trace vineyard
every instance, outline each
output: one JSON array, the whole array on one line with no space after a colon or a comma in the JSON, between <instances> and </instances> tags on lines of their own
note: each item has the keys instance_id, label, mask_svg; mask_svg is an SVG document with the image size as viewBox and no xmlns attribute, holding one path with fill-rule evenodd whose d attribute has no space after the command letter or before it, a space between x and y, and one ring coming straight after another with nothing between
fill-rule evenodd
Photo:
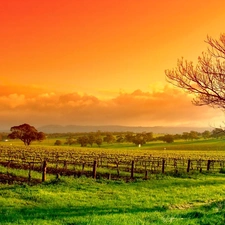
<instances>
[{"instance_id":1,"label":"vineyard","mask_svg":"<svg viewBox=\"0 0 225 225\"><path fill-rule=\"evenodd\" d=\"M40 147L6 146L0 146L0 165L6 168L6 173L1 173L0 182L12 183L16 180L31 182L37 182L46 181L48 174L54 175L57 177L65 175L77 177L84 176L96 178L117 179L123 179L127 180L136 178L149 179L152 174L175 174L195 172L202 172L207 171L218 172L223 171L225 164L225 156L211 152L211 154L204 152L181 152L142 150L129 151L98 149L93 150L80 148ZM22 179L14 176L10 171L14 169L27 170L27 177ZM38 179L32 177L32 171L40 172L40 178Z\"/></svg>"}]
</instances>

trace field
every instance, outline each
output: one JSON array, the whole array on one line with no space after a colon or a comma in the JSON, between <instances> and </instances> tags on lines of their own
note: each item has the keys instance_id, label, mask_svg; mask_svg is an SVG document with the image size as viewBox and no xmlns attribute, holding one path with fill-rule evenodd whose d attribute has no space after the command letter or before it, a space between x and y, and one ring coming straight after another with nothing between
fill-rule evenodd
<instances>
[{"instance_id":1,"label":"field","mask_svg":"<svg viewBox=\"0 0 225 225\"><path fill-rule=\"evenodd\" d=\"M177 173L173 169L173 173L151 173L147 180L140 176L135 177L132 179L107 179L103 177L91 178L82 173L79 178L73 175L67 176L62 173L60 177L56 178L55 174L49 172L47 167L47 176L45 182L37 182L36 184L27 182L0 185L0 224L77 224L84 225L88 224L92 225L103 224L141 224L139 225L149 224L225 224L225 179L224 170L219 171L203 168L203 171L194 170L187 173L187 170ZM217 160L225 158L225 145L223 140L216 140L201 140L193 142L176 142L171 144L167 144L160 142L150 143L140 148L126 144L104 145L100 148L81 148L77 146L70 147L66 146L58 147L50 146L55 140L47 140L42 143L35 143L31 148L37 152L43 150L43 152L49 151L74 152L81 154L93 153L98 154L107 154L113 156L134 157L145 156L168 158L194 159L199 158L207 160ZM28 168L17 168L0 166L0 172L9 176L23 177L26 181L28 177ZM21 143L15 141L0 144L2 149L22 149L23 147ZM42 171L32 170L31 175L33 179L40 179L42 175ZM106 169L98 168L97 173Z\"/></svg>"}]
</instances>

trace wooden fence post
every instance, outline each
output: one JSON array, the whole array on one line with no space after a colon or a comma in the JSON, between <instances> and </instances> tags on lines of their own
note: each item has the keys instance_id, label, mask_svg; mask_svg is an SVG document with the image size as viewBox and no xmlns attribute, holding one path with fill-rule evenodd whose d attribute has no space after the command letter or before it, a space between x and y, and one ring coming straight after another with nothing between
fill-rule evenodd
<instances>
[{"instance_id":1,"label":"wooden fence post","mask_svg":"<svg viewBox=\"0 0 225 225\"><path fill-rule=\"evenodd\" d=\"M162 162L162 172L164 175L165 169L165 159L163 159Z\"/></svg>"},{"instance_id":2,"label":"wooden fence post","mask_svg":"<svg viewBox=\"0 0 225 225\"><path fill-rule=\"evenodd\" d=\"M67 162L68 161L64 160L63 168L66 169L67 169Z\"/></svg>"},{"instance_id":3,"label":"wooden fence post","mask_svg":"<svg viewBox=\"0 0 225 225\"><path fill-rule=\"evenodd\" d=\"M95 160L93 164L93 171L92 178L95 179L96 179L97 167L97 161Z\"/></svg>"},{"instance_id":4,"label":"wooden fence post","mask_svg":"<svg viewBox=\"0 0 225 225\"><path fill-rule=\"evenodd\" d=\"M145 170L145 175L144 179L147 180L148 178L148 172L149 171Z\"/></svg>"},{"instance_id":5,"label":"wooden fence post","mask_svg":"<svg viewBox=\"0 0 225 225\"><path fill-rule=\"evenodd\" d=\"M111 180L111 173L108 173L107 178L108 176L108 180Z\"/></svg>"},{"instance_id":6,"label":"wooden fence post","mask_svg":"<svg viewBox=\"0 0 225 225\"><path fill-rule=\"evenodd\" d=\"M120 162L116 162L117 174L118 178L120 176L119 163Z\"/></svg>"},{"instance_id":7,"label":"wooden fence post","mask_svg":"<svg viewBox=\"0 0 225 225\"><path fill-rule=\"evenodd\" d=\"M188 159L187 172L191 171L190 170L191 161L192 160Z\"/></svg>"},{"instance_id":8,"label":"wooden fence post","mask_svg":"<svg viewBox=\"0 0 225 225\"><path fill-rule=\"evenodd\" d=\"M131 179L135 178L134 177L134 166L135 164L133 159L131 166Z\"/></svg>"},{"instance_id":9,"label":"wooden fence post","mask_svg":"<svg viewBox=\"0 0 225 225\"><path fill-rule=\"evenodd\" d=\"M46 177L47 167L47 162L45 159L43 163L42 174L42 182L46 181Z\"/></svg>"},{"instance_id":10,"label":"wooden fence post","mask_svg":"<svg viewBox=\"0 0 225 225\"><path fill-rule=\"evenodd\" d=\"M207 167L207 171L209 171L210 170L210 166L211 160L208 160Z\"/></svg>"}]
</instances>

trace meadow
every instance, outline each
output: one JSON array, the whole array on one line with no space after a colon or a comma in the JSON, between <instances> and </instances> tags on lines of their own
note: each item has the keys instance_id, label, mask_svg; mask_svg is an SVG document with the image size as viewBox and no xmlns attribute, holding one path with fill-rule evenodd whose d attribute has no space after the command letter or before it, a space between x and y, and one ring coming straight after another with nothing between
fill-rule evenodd
<instances>
[{"instance_id":1,"label":"meadow","mask_svg":"<svg viewBox=\"0 0 225 225\"><path fill-rule=\"evenodd\" d=\"M140 224L140 225L149 224L225 224L225 174L212 171L205 171L201 173L197 172L185 173L178 176L171 174L152 174L147 181L140 178L126 181L122 179L110 180L102 178L94 179L84 176L79 177L69 176L62 176L56 180L55 175L49 174L45 182L31 185L26 183L20 184L0 184L0 224L68 224L90 225L105 224L109 225L118 224L125 225ZM65 151L76 150L83 153L92 151L107 154L120 154L141 155L148 154L160 156L191 157L221 158L225 157L225 145L223 140L211 139L212 140L181 141L168 144L161 142L154 142L146 144L140 148L126 143L120 144L103 145L99 148L95 147L81 148L77 146L65 146L57 147L58 150ZM37 150L42 149L48 150L57 148L53 146L54 140L46 140L41 143L33 143L32 148ZM10 168L10 173L15 175L27 177L27 170ZM22 143L16 141L0 143L2 147L13 146L18 147L22 147ZM36 178L40 178L40 172L36 171L32 171L32 177ZM0 165L0 172L7 174L7 168Z\"/></svg>"}]
</instances>

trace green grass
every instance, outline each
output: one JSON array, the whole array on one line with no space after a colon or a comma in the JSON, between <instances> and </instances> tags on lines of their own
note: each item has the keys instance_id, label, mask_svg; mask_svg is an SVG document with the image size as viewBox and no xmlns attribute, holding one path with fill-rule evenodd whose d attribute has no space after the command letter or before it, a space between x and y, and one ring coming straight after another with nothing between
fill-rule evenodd
<instances>
[{"instance_id":1,"label":"green grass","mask_svg":"<svg viewBox=\"0 0 225 225\"><path fill-rule=\"evenodd\" d=\"M176 140L172 143L167 143L160 141L155 141L149 142L140 147L142 148L159 149L159 150L165 147L185 148L186 147L189 149L194 149L195 147L200 148L213 148L213 149L217 148L221 149L221 148L225 150L225 145L224 140L225 139L222 138L218 139L199 139L191 141L190 140L184 141L186 140ZM31 143L31 145L40 146L54 146L55 141L57 140L61 140L63 144L61 145L64 146L69 146L65 144L67 136L64 137L54 138L47 138L44 140L40 142L41 141L35 141ZM136 144L126 142L122 143L113 143L109 144L105 142L103 142L101 146L101 147L106 148L140 148L137 146L134 145ZM1 141L1 145L24 145L22 141L18 139L8 139L7 143L6 141ZM93 144L93 146L88 145L89 148L98 148L97 144ZM78 147L81 145L77 144L74 144L70 147Z\"/></svg>"},{"instance_id":2,"label":"green grass","mask_svg":"<svg viewBox=\"0 0 225 225\"><path fill-rule=\"evenodd\" d=\"M143 145L140 149L148 149L163 150L164 148L174 150L225 150L225 143L224 139L197 139L199 140L190 141L180 140L176 140L172 143L167 143L160 141L155 141L149 142ZM62 147L70 147L72 148L81 146L78 144L74 144L70 146L64 144L66 140L66 138L48 138L40 142L36 141L31 143L31 146L54 146L55 141L57 140L61 140L63 144ZM140 148L132 143L125 142L123 143L113 143L109 144L104 142L103 143L100 148L111 149L138 149ZM17 145L24 146L23 142L20 140L16 139L14 140L10 139L6 142L1 140L1 145L9 146L10 145ZM99 147L95 144L93 144L93 146L88 145L86 148L95 149Z\"/></svg>"},{"instance_id":3,"label":"green grass","mask_svg":"<svg viewBox=\"0 0 225 225\"><path fill-rule=\"evenodd\" d=\"M101 179L95 180L83 177L79 178L67 177L62 177L58 180L54 180L55 176L47 175L47 182L35 186L23 185L0 185L0 224L6 225L19 224L36 224L95 225L122 225L171 224L175 225L208 224L225 224L225 174L219 173L191 173L178 177L166 176L161 174L155 175L151 174L150 179L146 181L139 179L127 183L119 180L115 181ZM161 142L151 142L139 148L129 143L107 145L105 144L100 148L95 147L81 148L74 146L69 147L67 146L57 147L57 150L77 150L79 152L97 151L107 153L130 153L136 155L142 154L165 155L184 155L187 157L192 156L225 157L225 144L223 140L199 140L197 141L178 141L172 144L168 144ZM31 144L32 148L46 150L54 150L53 141L48 140L48 142L37 143ZM10 168L9 172L18 176L28 177L28 171L21 170L17 170ZM13 140L13 142L1 143L1 145L9 146L23 146L23 143L17 140ZM32 177L37 178L41 178L41 174L37 172L32 171ZM0 166L0 171L6 173L6 169Z\"/></svg>"},{"instance_id":4,"label":"green grass","mask_svg":"<svg viewBox=\"0 0 225 225\"><path fill-rule=\"evenodd\" d=\"M0 165L0 172L4 174L10 173L9 174L14 176L23 177L28 179L28 172L29 172L28 170L20 169L14 169L12 168L8 169L5 167ZM40 179L40 181L42 177L42 173L40 172L36 172L38 171L31 170L30 176L31 174L31 179ZM48 178L49 179L53 179L55 176L51 174L47 174Z\"/></svg>"},{"instance_id":5,"label":"green grass","mask_svg":"<svg viewBox=\"0 0 225 225\"><path fill-rule=\"evenodd\" d=\"M0 185L0 218L1 224L71 224L88 225L106 224L112 225L116 224L120 225L141 224L139 225L150 224L225 224L225 197L224 193L225 189L225 176L221 174L199 174L197 177L187 178L162 177L147 181L138 180L133 182L126 183L122 181L95 180L87 178L73 179L75 178L64 177L59 180L53 180L37 186L32 186L24 185L20 186L14 185L15 186Z\"/></svg>"}]
</instances>

